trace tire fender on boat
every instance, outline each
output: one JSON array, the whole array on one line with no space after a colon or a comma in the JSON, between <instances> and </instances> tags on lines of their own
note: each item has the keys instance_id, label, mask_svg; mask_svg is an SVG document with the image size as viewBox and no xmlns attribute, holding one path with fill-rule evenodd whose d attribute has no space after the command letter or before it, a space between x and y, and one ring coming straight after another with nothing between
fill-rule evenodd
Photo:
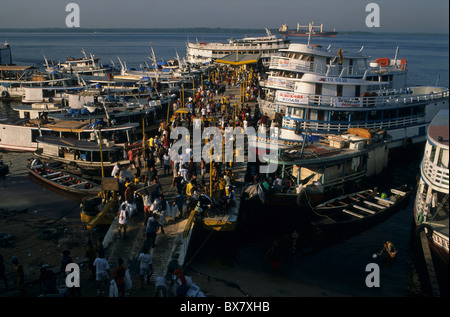
<instances>
[{"instance_id":1,"label":"tire fender on boat","mask_svg":"<svg viewBox=\"0 0 450 317\"><path fill-rule=\"evenodd\" d=\"M9 92L7 91L2 91L1 96L1 97L6 98L10 97L9 96Z\"/></svg>"},{"instance_id":2,"label":"tire fender on boat","mask_svg":"<svg viewBox=\"0 0 450 317\"><path fill-rule=\"evenodd\" d=\"M420 224L416 229L415 231L417 236L419 236L421 231L426 229L426 236L431 239L433 234L433 228L428 224Z\"/></svg>"},{"instance_id":3,"label":"tire fender on boat","mask_svg":"<svg viewBox=\"0 0 450 317\"><path fill-rule=\"evenodd\" d=\"M406 137L403 141L403 147L405 150L410 148L412 145L412 139L407 137L407 139Z\"/></svg>"}]
</instances>

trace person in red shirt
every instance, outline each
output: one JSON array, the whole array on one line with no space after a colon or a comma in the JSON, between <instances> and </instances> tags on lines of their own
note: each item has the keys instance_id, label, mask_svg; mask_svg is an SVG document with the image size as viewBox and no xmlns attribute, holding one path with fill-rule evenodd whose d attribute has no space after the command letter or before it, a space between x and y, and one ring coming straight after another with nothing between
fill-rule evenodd
<instances>
[{"instance_id":1,"label":"person in red shirt","mask_svg":"<svg viewBox=\"0 0 450 317\"><path fill-rule=\"evenodd\" d=\"M185 275L181 269L176 269L176 270L172 267L168 269L170 273L171 271L172 277L172 284L175 283L177 284L176 292L176 296L179 297L184 297L187 291L187 287Z\"/></svg>"}]
</instances>

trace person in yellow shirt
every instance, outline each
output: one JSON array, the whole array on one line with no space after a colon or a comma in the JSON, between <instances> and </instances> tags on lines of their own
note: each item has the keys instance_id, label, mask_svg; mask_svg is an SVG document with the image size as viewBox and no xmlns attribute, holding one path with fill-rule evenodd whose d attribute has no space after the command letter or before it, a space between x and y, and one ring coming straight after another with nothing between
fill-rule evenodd
<instances>
[{"instance_id":1,"label":"person in yellow shirt","mask_svg":"<svg viewBox=\"0 0 450 317\"><path fill-rule=\"evenodd\" d=\"M188 184L186 186L186 195L191 196L192 196L194 186L193 186L192 182L188 182Z\"/></svg>"},{"instance_id":2,"label":"person in yellow shirt","mask_svg":"<svg viewBox=\"0 0 450 317\"><path fill-rule=\"evenodd\" d=\"M154 139L155 138L151 137L149 139L149 146L152 153L154 152Z\"/></svg>"}]
</instances>

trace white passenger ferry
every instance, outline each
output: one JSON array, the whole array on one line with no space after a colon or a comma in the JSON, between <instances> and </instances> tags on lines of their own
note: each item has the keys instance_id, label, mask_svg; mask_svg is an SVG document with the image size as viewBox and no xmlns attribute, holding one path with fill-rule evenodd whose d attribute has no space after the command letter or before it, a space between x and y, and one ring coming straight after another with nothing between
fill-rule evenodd
<instances>
[{"instance_id":1,"label":"white passenger ferry","mask_svg":"<svg viewBox=\"0 0 450 317\"><path fill-rule=\"evenodd\" d=\"M385 129L393 138L389 148L407 147L413 144L426 141L426 128L439 110L448 108L449 89L444 87L420 86L408 87L406 79L408 65L406 59L398 57L396 51L394 59L380 58L373 60L362 54L363 48L356 52L345 51L341 48L323 47L319 45L301 44L296 43L280 51L280 56L271 57L268 78L262 82L263 94L259 101L261 112L271 116L277 112L284 114L278 134L280 144L292 145L302 140L302 132L306 131L311 135L319 135L323 133L342 133L350 128Z\"/></svg>"},{"instance_id":2,"label":"white passenger ferry","mask_svg":"<svg viewBox=\"0 0 450 317\"><path fill-rule=\"evenodd\" d=\"M444 262L448 265L449 257L449 154L449 109L441 110L432 121L428 129L426 145L420 169L421 175L417 191L414 209L414 216L417 233L424 229L426 231L430 246L433 251L442 258Z\"/></svg>"},{"instance_id":3,"label":"white passenger ferry","mask_svg":"<svg viewBox=\"0 0 450 317\"><path fill-rule=\"evenodd\" d=\"M238 52L241 54L261 54L260 60L264 63L268 63L271 56L278 54L278 50L289 48L290 40L280 37L271 34L270 30L266 29L267 36L253 37L246 37L239 39L230 39L225 43L209 43L203 42L187 43L186 61L192 64L200 64L209 63L221 58L229 54Z\"/></svg>"}]
</instances>

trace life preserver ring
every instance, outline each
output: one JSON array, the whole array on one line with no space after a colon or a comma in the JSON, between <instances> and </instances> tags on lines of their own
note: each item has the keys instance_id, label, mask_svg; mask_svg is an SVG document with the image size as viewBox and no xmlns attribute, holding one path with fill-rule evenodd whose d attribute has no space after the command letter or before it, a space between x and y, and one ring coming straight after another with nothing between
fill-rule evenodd
<instances>
[{"instance_id":1,"label":"life preserver ring","mask_svg":"<svg viewBox=\"0 0 450 317\"><path fill-rule=\"evenodd\" d=\"M403 141L403 149L405 149L405 150L410 148L412 146L412 142L411 138L405 138Z\"/></svg>"},{"instance_id":2,"label":"life preserver ring","mask_svg":"<svg viewBox=\"0 0 450 317\"><path fill-rule=\"evenodd\" d=\"M395 257L398 252L397 248L395 246L392 242L388 241L386 241L384 245L384 247L387 252L391 258L395 258Z\"/></svg>"},{"instance_id":3,"label":"life preserver ring","mask_svg":"<svg viewBox=\"0 0 450 317\"><path fill-rule=\"evenodd\" d=\"M426 234L427 238L431 239L433 234L433 228L428 224L419 224L421 225L417 226L415 232L417 236L419 236L421 231L426 229Z\"/></svg>"},{"instance_id":4,"label":"life preserver ring","mask_svg":"<svg viewBox=\"0 0 450 317\"><path fill-rule=\"evenodd\" d=\"M9 98L9 96L10 96L8 91L2 91L1 96L4 98Z\"/></svg>"}]
</instances>

